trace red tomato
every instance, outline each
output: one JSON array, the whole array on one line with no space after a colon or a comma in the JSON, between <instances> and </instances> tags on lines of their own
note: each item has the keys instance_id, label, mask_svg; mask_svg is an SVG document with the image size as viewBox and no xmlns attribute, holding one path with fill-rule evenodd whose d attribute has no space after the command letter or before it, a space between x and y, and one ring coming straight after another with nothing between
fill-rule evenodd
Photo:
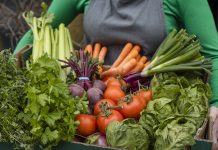
<instances>
[{"instance_id":1,"label":"red tomato","mask_svg":"<svg viewBox=\"0 0 218 150\"><path fill-rule=\"evenodd\" d=\"M78 130L77 130L79 134L84 136L88 136L96 132L96 117L91 115L85 114L80 114L76 116L75 120L78 120L80 123L79 127L78 125Z\"/></svg>"},{"instance_id":2,"label":"red tomato","mask_svg":"<svg viewBox=\"0 0 218 150\"><path fill-rule=\"evenodd\" d=\"M143 89L141 90L136 94L143 99L146 103L147 104L152 98L152 91L150 90L145 90Z\"/></svg>"},{"instance_id":3,"label":"red tomato","mask_svg":"<svg viewBox=\"0 0 218 150\"><path fill-rule=\"evenodd\" d=\"M121 82L117 79L113 78L112 78L110 79L109 79L107 83L107 87L112 86L116 86L121 88L122 86Z\"/></svg>"},{"instance_id":4,"label":"red tomato","mask_svg":"<svg viewBox=\"0 0 218 150\"><path fill-rule=\"evenodd\" d=\"M123 90L119 87L115 86L111 86L107 87L107 88L104 93L103 97L106 99L111 99L112 100L117 104L118 101L125 96L125 94Z\"/></svg>"},{"instance_id":5,"label":"red tomato","mask_svg":"<svg viewBox=\"0 0 218 150\"><path fill-rule=\"evenodd\" d=\"M111 80L115 80L117 78L113 77L109 76L110 77L106 77L101 80L107 85L107 83Z\"/></svg>"},{"instance_id":6,"label":"red tomato","mask_svg":"<svg viewBox=\"0 0 218 150\"><path fill-rule=\"evenodd\" d=\"M118 108L118 110L122 113L125 118L133 118L138 119L140 117L140 113L146 106L146 104L144 100L142 100L139 96L133 95L135 96L130 97L130 101L129 103L125 101L125 98L124 100L120 100L118 104L122 106L122 108Z\"/></svg>"},{"instance_id":7,"label":"red tomato","mask_svg":"<svg viewBox=\"0 0 218 150\"><path fill-rule=\"evenodd\" d=\"M94 114L97 115L101 112L101 110L100 105L105 102L106 102L108 106L116 106L115 102L109 99L102 99L96 103L94 107Z\"/></svg>"},{"instance_id":8,"label":"red tomato","mask_svg":"<svg viewBox=\"0 0 218 150\"><path fill-rule=\"evenodd\" d=\"M104 134L106 133L106 129L109 124L114 121L122 121L124 119L121 113L115 110L111 110L110 112L112 113L108 116L104 116L101 114L98 115L97 119L97 123L99 131Z\"/></svg>"}]
</instances>

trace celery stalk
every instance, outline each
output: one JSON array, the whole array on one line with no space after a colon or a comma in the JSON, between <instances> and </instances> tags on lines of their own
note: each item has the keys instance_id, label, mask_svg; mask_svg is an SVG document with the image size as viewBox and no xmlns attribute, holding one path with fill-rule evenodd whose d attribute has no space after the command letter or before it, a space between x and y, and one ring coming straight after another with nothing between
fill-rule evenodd
<instances>
[{"instance_id":1,"label":"celery stalk","mask_svg":"<svg viewBox=\"0 0 218 150\"><path fill-rule=\"evenodd\" d=\"M65 28L64 24L60 24L59 27L59 45L58 54L58 58L62 60L65 60L65 48L66 50L65 43Z\"/></svg>"},{"instance_id":2,"label":"celery stalk","mask_svg":"<svg viewBox=\"0 0 218 150\"><path fill-rule=\"evenodd\" d=\"M55 29L55 33L54 36L55 34L54 38L55 36L54 50L55 51L54 54L54 58L59 59L58 55L59 57L59 50L58 52L59 48L59 33L58 29Z\"/></svg>"},{"instance_id":3,"label":"celery stalk","mask_svg":"<svg viewBox=\"0 0 218 150\"><path fill-rule=\"evenodd\" d=\"M55 56L55 50L56 52L55 48L56 50L55 37L55 32L54 34L55 30L54 30L51 28L50 28L51 42L51 58L55 58L53 59L57 58Z\"/></svg>"},{"instance_id":4,"label":"celery stalk","mask_svg":"<svg viewBox=\"0 0 218 150\"><path fill-rule=\"evenodd\" d=\"M68 28L63 29L65 30L64 38L65 46L65 50L64 48L65 54L65 58L70 58L70 43L68 39Z\"/></svg>"},{"instance_id":5,"label":"celery stalk","mask_svg":"<svg viewBox=\"0 0 218 150\"><path fill-rule=\"evenodd\" d=\"M48 54L49 57L53 57L51 55L51 36L50 32L51 26L47 25L45 26L44 41L43 45L44 43L44 49L43 47L44 52Z\"/></svg>"}]
</instances>

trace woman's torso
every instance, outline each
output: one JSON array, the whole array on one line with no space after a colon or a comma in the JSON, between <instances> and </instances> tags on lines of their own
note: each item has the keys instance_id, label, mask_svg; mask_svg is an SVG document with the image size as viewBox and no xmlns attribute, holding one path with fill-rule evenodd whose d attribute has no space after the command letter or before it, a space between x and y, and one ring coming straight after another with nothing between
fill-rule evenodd
<instances>
[{"instance_id":1,"label":"woman's torso","mask_svg":"<svg viewBox=\"0 0 218 150\"><path fill-rule=\"evenodd\" d=\"M91 0L87 10L85 13L84 20L85 43L92 43L99 42L108 47L109 50L105 62L106 64L110 64L116 59L123 47L127 42L131 42L135 44L139 44L142 48L142 53L148 56L152 56L155 51L163 39L166 35L166 30L165 26L163 10L162 5L162 0L100 0Z\"/></svg>"}]
</instances>

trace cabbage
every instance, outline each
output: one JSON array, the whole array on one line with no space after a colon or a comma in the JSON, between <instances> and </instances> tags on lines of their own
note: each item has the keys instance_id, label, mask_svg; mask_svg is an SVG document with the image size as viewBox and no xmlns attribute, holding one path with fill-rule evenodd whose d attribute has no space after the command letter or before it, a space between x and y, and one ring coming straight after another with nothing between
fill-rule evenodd
<instances>
[{"instance_id":1,"label":"cabbage","mask_svg":"<svg viewBox=\"0 0 218 150\"><path fill-rule=\"evenodd\" d=\"M158 129L155 133L156 137L155 147L153 148L156 150L183 150L186 146L190 146L194 144L195 142L194 138L193 138L197 130L196 126L194 125L192 121L187 119L188 118L181 117L177 117L173 118L173 117L166 120L160 125Z\"/></svg>"},{"instance_id":2,"label":"cabbage","mask_svg":"<svg viewBox=\"0 0 218 150\"><path fill-rule=\"evenodd\" d=\"M160 150L173 150L182 149L186 146L194 144L194 136L197 130L202 124L208 113L208 103L211 96L211 90L208 84L203 82L201 78L195 74L190 73L183 76L179 76L174 73L163 73L161 74L155 75L151 82L151 86L153 94L153 98L148 104L146 109L142 112L139 120L139 124L146 130L149 135L151 142L151 147Z\"/></svg>"},{"instance_id":3,"label":"cabbage","mask_svg":"<svg viewBox=\"0 0 218 150\"><path fill-rule=\"evenodd\" d=\"M145 130L143 129L141 125L137 124L135 120L131 119L128 119L121 122L115 121L109 124L106 130L106 137L108 145L112 147L120 148L130 150L148 150L149 146L149 137Z\"/></svg>"}]
</instances>

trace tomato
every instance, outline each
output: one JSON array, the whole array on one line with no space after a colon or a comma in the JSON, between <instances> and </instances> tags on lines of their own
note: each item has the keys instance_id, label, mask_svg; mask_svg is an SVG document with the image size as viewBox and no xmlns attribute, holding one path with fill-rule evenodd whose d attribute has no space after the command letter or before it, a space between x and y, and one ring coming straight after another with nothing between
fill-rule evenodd
<instances>
[{"instance_id":1,"label":"tomato","mask_svg":"<svg viewBox=\"0 0 218 150\"><path fill-rule=\"evenodd\" d=\"M152 99L152 91L150 90L145 90L143 89L141 90L136 94L140 97L147 103Z\"/></svg>"},{"instance_id":2,"label":"tomato","mask_svg":"<svg viewBox=\"0 0 218 150\"><path fill-rule=\"evenodd\" d=\"M140 117L140 113L146 106L146 105L145 101L138 96L134 95L135 96L132 96L129 95L125 97L125 99L119 101L118 105L122 106L122 108L118 108L119 112L121 112L125 118L133 118L138 119ZM127 101L128 100L130 101Z\"/></svg>"},{"instance_id":3,"label":"tomato","mask_svg":"<svg viewBox=\"0 0 218 150\"><path fill-rule=\"evenodd\" d=\"M122 121L124 119L121 113L115 110L110 110L111 114L108 116L103 116L102 113L98 115L97 119L97 123L99 131L104 134L106 133L106 129L109 124L114 121Z\"/></svg>"},{"instance_id":4,"label":"tomato","mask_svg":"<svg viewBox=\"0 0 218 150\"><path fill-rule=\"evenodd\" d=\"M100 105L104 102L106 102L108 106L116 106L115 102L109 99L102 99L96 103L94 107L94 114L97 115L101 112L101 110Z\"/></svg>"},{"instance_id":5,"label":"tomato","mask_svg":"<svg viewBox=\"0 0 218 150\"><path fill-rule=\"evenodd\" d=\"M110 77L106 77L101 80L107 85L107 83L111 80L115 80L117 78L113 77L109 76Z\"/></svg>"},{"instance_id":6,"label":"tomato","mask_svg":"<svg viewBox=\"0 0 218 150\"><path fill-rule=\"evenodd\" d=\"M107 87L112 86L116 86L121 88L122 86L121 82L117 79L113 78L112 78L110 79L109 79L107 83Z\"/></svg>"},{"instance_id":7,"label":"tomato","mask_svg":"<svg viewBox=\"0 0 218 150\"><path fill-rule=\"evenodd\" d=\"M111 86L107 87L104 93L103 97L106 99L110 99L113 100L117 105L117 103L119 100L120 99L124 97L125 95L124 91L119 87L114 86Z\"/></svg>"},{"instance_id":8,"label":"tomato","mask_svg":"<svg viewBox=\"0 0 218 150\"><path fill-rule=\"evenodd\" d=\"M84 136L88 136L96 132L97 125L96 124L96 117L92 115L84 114L80 114L76 116L75 119L76 120L80 122L80 125L78 126L78 130L77 130L79 134Z\"/></svg>"}]
</instances>

